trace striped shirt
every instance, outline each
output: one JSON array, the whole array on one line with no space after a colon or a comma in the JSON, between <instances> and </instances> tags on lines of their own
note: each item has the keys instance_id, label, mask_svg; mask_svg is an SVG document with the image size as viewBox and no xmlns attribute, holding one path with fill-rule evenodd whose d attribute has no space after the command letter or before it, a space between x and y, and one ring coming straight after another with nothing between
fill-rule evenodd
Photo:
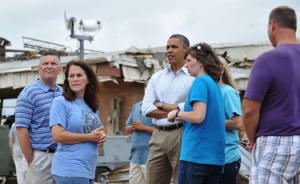
<instances>
[{"instance_id":1,"label":"striped shirt","mask_svg":"<svg viewBox=\"0 0 300 184\"><path fill-rule=\"evenodd\" d=\"M25 87L21 92L18 97L16 106L15 123L16 127L24 127L28 128L32 149L40 150L44 150L50 148L55 150L57 147L57 143L54 142L52 136L51 131L49 127L49 117L51 105L55 97L61 96L62 92L62 88L56 84L55 90L50 88L41 82L36 78L35 82Z\"/></svg>"}]
</instances>

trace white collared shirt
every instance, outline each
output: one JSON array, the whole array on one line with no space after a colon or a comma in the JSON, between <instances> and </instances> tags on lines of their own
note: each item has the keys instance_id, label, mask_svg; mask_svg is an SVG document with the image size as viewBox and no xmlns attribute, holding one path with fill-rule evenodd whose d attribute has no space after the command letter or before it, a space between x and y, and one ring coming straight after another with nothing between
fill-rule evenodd
<instances>
[{"instance_id":1,"label":"white collared shirt","mask_svg":"<svg viewBox=\"0 0 300 184\"><path fill-rule=\"evenodd\" d=\"M169 67L163 70L159 71L152 76L146 88L145 96L144 96L142 108L142 115L145 116L158 108L153 104L156 102L162 102L170 104L176 104L184 102L195 78L189 75L185 66L178 70L176 76L172 70L170 65ZM165 118L159 119L153 118L153 124L159 125L161 126L174 124L179 122L170 122Z\"/></svg>"}]
</instances>

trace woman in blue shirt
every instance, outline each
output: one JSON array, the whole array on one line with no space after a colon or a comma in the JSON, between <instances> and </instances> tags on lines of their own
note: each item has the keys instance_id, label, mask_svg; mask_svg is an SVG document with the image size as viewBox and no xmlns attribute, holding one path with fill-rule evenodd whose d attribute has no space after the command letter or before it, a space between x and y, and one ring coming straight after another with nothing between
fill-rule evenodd
<instances>
[{"instance_id":1,"label":"woman in blue shirt","mask_svg":"<svg viewBox=\"0 0 300 184\"><path fill-rule=\"evenodd\" d=\"M219 82L219 84L223 93L224 98L225 112L225 130L226 128L225 137L226 141L225 152L225 164L224 171L220 177L219 184L237 184L237 177L240 167L241 160L241 156L239 148L239 139L238 132L241 128L243 126L241 106L241 103L237 88L230 72L227 62L224 58L220 57L219 58L223 66L223 72Z\"/></svg>"},{"instance_id":2,"label":"woman in blue shirt","mask_svg":"<svg viewBox=\"0 0 300 184\"><path fill-rule=\"evenodd\" d=\"M176 117L184 120L182 143L181 150L178 184L193 184L218 183L219 176L222 172L225 160L225 155L224 151L225 147L225 132L224 101L221 89L218 84L222 71L222 66L218 58L209 45L205 43L200 43L188 49L185 55L186 67L190 75L196 78L188 94L184 107L184 111L176 110L171 111L168 115L168 120L173 122Z\"/></svg>"},{"instance_id":3,"label":"woman in blue shirt","mask_svg":"<svg viewBox=\"0 0 300 184\"><path fill-rule=\"evenodd\" d=\"M57 184L93 184L94 182L96 164L98 156L98 144L100 145L104 143L106 139L106 135L103 130L98 114L98 110L100 105L100 91L98 79L93 69L86 62L80 61L72 61L66 66L65 79L63 87L64 92L62 96L58 97L53 101L50 113L50 125L54 141L58 143L58 147L54 155L52 166L52 173Z\"/></svg>"}]
</instances>

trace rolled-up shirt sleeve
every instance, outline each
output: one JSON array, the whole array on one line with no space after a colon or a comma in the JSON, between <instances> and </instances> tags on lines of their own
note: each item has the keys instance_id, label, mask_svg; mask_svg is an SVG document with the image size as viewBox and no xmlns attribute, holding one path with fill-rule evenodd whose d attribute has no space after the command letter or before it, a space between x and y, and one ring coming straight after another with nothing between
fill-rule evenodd
<instances>
[{"instance_id":1,"label":"rolled-up shirt sleeve","mask_svg":"<svg viewBox=\"0 0 300 184\"><path fill-rule=\"evenodd\" d=\"M155 89L154 83L154 78L152 77L149 82L146 88L146 91L143 99L142 108L142 115L146 117L146 115L157 109L157 108L158 107L154 106L154 102L158 101L158 100Z\"/></svg>"},{"instance_id":2,"label":"rolled-up shirt sleeve","mask_svg":"<svg viewBox=\"0 0 300 184\"><path fill-rule=\"evenodd\" d=\"M185 102L181 102L183 103L179 103L178 106L181 111L184 111L184 108Z\"/></svg>"}]
</instances>

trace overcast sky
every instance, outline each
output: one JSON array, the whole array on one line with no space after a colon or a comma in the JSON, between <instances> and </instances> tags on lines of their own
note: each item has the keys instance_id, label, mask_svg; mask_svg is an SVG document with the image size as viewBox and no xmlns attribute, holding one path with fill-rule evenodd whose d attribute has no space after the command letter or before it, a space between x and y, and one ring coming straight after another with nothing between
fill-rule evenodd
<instances>
[{"instance_id":1,"label":"overcast sky","mask_svg":"<svg viewBox=\"0 0 300 184\"><path fill-rule=\"evenodd\" d=\"M132 46L143 48L161 46L165 45L169 36L175 33L185 34L189 39L191 43L203 41L210 43L258 41L268 40L267 33L267 26L268 16L271 10L276 7L282 5L286 5L295 9L298 15L298 25L300 25L300 0L294 0L187 0L183 1L169 0L111 0L107 1L101 0L53 0L49 1L41 0L1 0L1 4L0 19L1 23L0 36L10 40L12 44L8 49L24 49L23 45L22 36L25 36L65 45L71 47L73 51L78 48L77 40L69 40L70 33L66 30L64 20L64 10L71 16L77 17L77 24L80 19L85 20L99 20L103 23L103 28L95 37L93 43L85 42L85 48L104 51L115 51L124 50ZM296 35L300 37L299 30Z\"/></svg>"}]
</instances>

